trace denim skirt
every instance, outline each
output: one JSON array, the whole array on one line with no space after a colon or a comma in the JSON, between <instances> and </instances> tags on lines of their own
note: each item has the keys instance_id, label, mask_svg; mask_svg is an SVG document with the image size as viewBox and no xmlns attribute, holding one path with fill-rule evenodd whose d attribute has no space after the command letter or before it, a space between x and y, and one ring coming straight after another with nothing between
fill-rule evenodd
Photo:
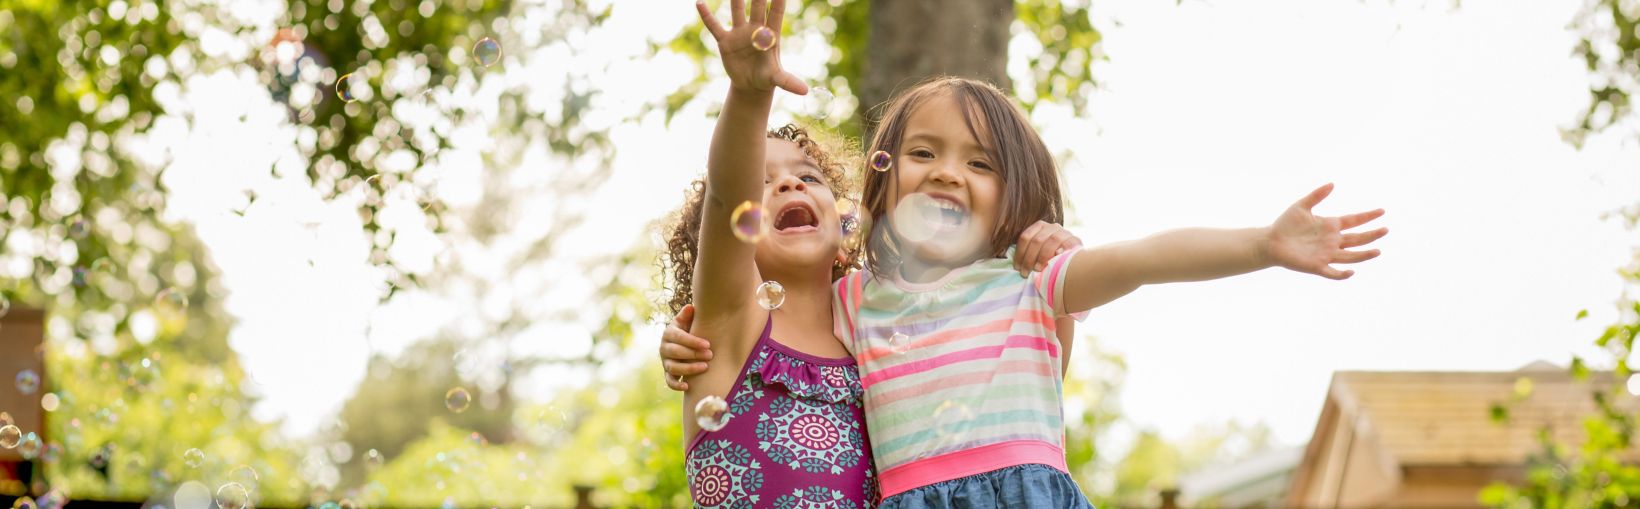
<instances>
[{"instance_id":1,"label":"denim skirt","mask_svg":"<svg viewBox=\"0 0 1640 509\"><path fill-rule=\"evenodd\" d=\"M999 508L1094 509L1069 474L1039 463L1013 466L921 487L897 494L884 500L878 509Z\"/></svg>"}]
</instances>

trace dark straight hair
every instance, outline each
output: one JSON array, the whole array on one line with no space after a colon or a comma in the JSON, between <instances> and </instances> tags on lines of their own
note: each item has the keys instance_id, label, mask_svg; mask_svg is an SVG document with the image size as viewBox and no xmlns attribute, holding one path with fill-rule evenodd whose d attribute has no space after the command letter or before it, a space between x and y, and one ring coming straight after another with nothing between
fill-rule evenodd
<instances>
[{"instance_id":1,"label":"dark straight hair","mask_svg":"<svg viewBox=\"0 0 1640 509\"><path fill-rule=\"evenodd\" d=\"M996 166L1003 185L997 230L991 233L988 256L1001 258L1027 227L1038 221L1063 223L1063 203L1055 161L1022 110L997 88L985 82L955 77L935 77L902 91L884 105L870 143L863 151L869 156L883 150L896 160L911 116L917 108L941 94L950 94L961 108L967 128ZM895 171L871 171L867 162L861 204L869 216L872 226L868 235L865 265L875 275L884 274L898 265L901 255L888 218L896 204L894 188L897 179Z\"/></svg>"}]
</instances>

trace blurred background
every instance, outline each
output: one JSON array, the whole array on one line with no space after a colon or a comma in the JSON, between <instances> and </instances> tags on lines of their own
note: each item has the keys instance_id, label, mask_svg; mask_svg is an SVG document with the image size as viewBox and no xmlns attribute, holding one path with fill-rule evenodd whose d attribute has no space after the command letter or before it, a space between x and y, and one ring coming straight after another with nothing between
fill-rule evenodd
<instances>
[{"instance_id":1,"label":"blurred background","mask_svg":"<svg viewBox=\"0 0 1640 509\"><path fill-rule=\"evenodd\" d=\"M728 84L688 0L0 0L0 503L23 509L95 506L166 509L688 507L677 394L666 390L655 354L661 329L658 228L702 170L712 125ZM1640 87L1640 4L1626 0L1458 1L834 0L790 3L780 49L786 66L818 89L808 97L778 95L772 125L794 122L856 138L868 133L873 105L932 73L991 80L1017 96L1060 161L1072 230L1089 244L1126 240L1181 226L1262 226L1314 186L1338 183L1323 215L1386 207L1384 253L1344 283L1274 270L1218 282L1145 288L1081 322L1066 386L1068 459L1081 486L1100 507L1619 507L1640 505L1633 342L1640 329L1640 133L1628 98Z\"/></svg>"}]
</instances>

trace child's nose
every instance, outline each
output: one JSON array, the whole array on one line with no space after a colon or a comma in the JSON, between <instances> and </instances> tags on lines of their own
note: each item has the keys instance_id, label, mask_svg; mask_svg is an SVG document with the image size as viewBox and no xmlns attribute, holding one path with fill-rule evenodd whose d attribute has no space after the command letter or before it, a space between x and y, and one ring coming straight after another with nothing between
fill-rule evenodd
<instances>
[{"instance_id":1,"label":"child's nose","mask_svg":"<svg viewBox=\"0 0 1640 509\"><path fill-rule=\"evenodd\" d=\"M798 191L800 192L806 190L806 187L802 181L791 182L783 181L777 190L782 193L790 191Z\"/></svg>"}]
</instances>

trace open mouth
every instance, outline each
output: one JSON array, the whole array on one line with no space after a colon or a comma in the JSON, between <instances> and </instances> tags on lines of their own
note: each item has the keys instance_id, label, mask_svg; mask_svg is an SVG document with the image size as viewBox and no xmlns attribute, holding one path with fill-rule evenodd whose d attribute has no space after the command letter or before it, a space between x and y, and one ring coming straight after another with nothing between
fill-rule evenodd
<instances>
[{"instance_id":1,"label":"open mouth","mask_svg":"<svg viewBox=\"0 0 1640 509\"><path fill-rule=\"evenodd\" d=\"M810 205L796 200L779 210L774 222L774 228L777 232L790 233L809 231L818 231L818 216Z\"/></svg>"},{"instance_id":2,"label":"open mouth","mask_svg":"<svg viewBox=\"0 0 1640 509\"><path fill-rule=\"evenodd\" d=\"M949 231L958 229L965 225L970 217L968 211L962 204L948 197L933 195L929 195L927 200L923 200L919 203L923 220L935 229L942 231Z\"/></svg>"}]
</instances>

